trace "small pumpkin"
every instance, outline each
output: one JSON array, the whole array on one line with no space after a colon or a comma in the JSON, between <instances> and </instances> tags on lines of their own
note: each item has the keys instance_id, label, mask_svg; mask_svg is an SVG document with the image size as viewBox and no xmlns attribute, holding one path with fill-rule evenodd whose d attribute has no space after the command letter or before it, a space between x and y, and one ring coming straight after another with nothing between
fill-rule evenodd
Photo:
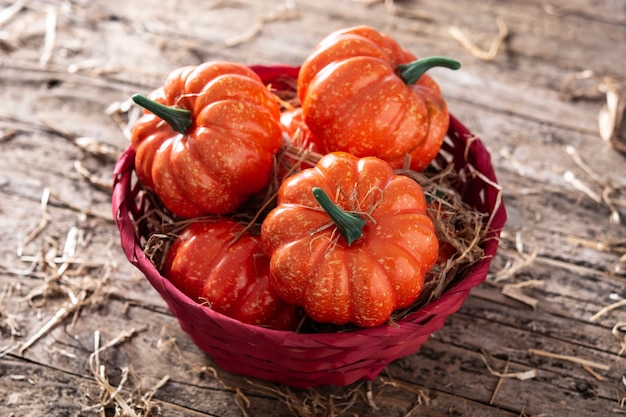
<instances>
[{"instance_id":1,"label":"small pumpkin","mask_svg":"<svg viewBox=\"0 0 626 417\"><path fill-rule=\"evenodd\" d=\"M302 306L307 314L315 321L340 325L351 323L363 327L377 326L387 321L395 309L409 306L422 291L425 275L435 262L438 255L438 242L433 223L427 214L425 198L421 186L406 176L396 175L390 165L381 159L372 157L360 158L347 153L333 152L322 157L314 168L305 170L286 179L279 189L277 207L270 212L263 222L261 236L263 248L270 257L270 276L272 284L281 298L291 304Z\"/></svg>"},{"instance_id":2,"label":"small pumpkin","mask_svg":"<svg viewBox=\"0 0 626 417\"><path fill-rule=\"evenodd\" d=\"M358 26L333 32L321 41L302 65L297 82L298 95L302 106L304 121L314 136L320 140L327 151L344 151L360 157L375 156L387 161L395 167L401 166L408 154L412 157L411 169L418 171L426 167L437 154L448 129L449 115L438 84L424 72L437 65L457 70L459 62L443 57L429 57L417 60L412 53L402 48L394 39L368 26Z\"/></svg>"},{"instance_id":3,"label":"small pumpkin","mask_svg":"<svg viewBox=\"0 0 626 417\"><path fill-rule=\"evenodd\" d=\"M246 232L240 224L229 219L215 219L217 220L193 222L180 233L166 254L162 273L182 292L194 301L203 304L220 313L246 323L281 330L294 330L298 324L300 319L300 309L281 300L269 282L269 259L261 248L260 239Z\"/></svg>"},{"instance_id":4,"label":"small pumpkin","mask_svg":"<svg viewBox=\"0 0 626 417\"><path fill-rule=\"evenodd\" d=\"M141 182L156 193L168 209L177 215L190 218L210 214L224 214L234 211L250 196L267 185L273 168L273 158L283 142L280 121L280 109L275 98L257 75L249 68L239 64L219 61L214 61L199 65L180 68L171 73L162 87L153 92L149 98L139 95L132 96L135 101L146 109L145 114L134 124L130 143L136 151L136 173Z\"/></svg>"}]
</instances>

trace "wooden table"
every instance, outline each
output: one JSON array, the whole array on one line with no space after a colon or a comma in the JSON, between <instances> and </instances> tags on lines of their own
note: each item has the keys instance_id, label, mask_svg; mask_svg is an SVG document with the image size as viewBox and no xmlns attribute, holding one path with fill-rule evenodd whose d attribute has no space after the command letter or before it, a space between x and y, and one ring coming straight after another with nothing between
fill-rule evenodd
<instances>
[{"instance_id":1,"label":"wooden table","mask_svg":"<svg viewBox=\"0 0 626 417\"><path fill-rule=\"evenodd\" d=\"M617 150L626 136L623 127L610 128L626 101L626 2L574 0L486 2L467 1L229 0L200 2L170 1L12 1L0 2L0 416L35 416L114 415L213 416L332 416L605 416L626 414L626 232L626 160ZM453 113L484 141L490 152L503 191L509 219L487 281L476 288L462 307L415 355L394 362L374 382L301 391L227 374L196 348L140 273L125 260L110 212L110 182L115 160L128 143L126 119L131 93L149 93L173 68L217 58L248 64L284 63L297 66L322 38L334 30L360 24L370 25L395 37L404 47L421 56L447 54L463 62L461 71L433 70ZM621 98L621 108L606 107L612 98Z\"/></svg>"}]
</instances>

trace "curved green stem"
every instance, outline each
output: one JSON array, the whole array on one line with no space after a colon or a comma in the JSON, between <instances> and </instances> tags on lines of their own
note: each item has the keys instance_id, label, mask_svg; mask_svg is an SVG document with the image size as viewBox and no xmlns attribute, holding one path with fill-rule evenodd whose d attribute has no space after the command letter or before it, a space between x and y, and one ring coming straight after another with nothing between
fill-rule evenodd
<instances>
[{"instance_id":1,"label":"curved green stem","mask_svg":"<svg viewBox=\"0 0 626 417\"><path fill-rule=\"evenodd\" d=\"M455 70L459 69L461 65L459 62L450 58L439 56L432 56L430 57L422 58L407 64L399 64L398 69L401 77L405 84L410 85L416 83L425 72L434 67L443 67Z\"/></svg>"},{"instance_id":2,"label":"curved green stem","mask_svg":"<svg viewBox=\"0 0 626 417\"><path fill-rule=\"evenodd\" d=\"M192 123L191 114L189 110L167 106L152 100L140 94L135 94L131 97L133 101L140 106L148 110L165 121L174 130L182 134L186 133Z\"/></svg>"},{"instance_id":3,"label":"curved green stem","mask_svg":"<svg viewBox=\"0 0 626 417\"><path fill-rule=\"evenodd\" d=\"M320 205L333 221L340 232L347 242L349 246L363 235L363 228L367 222L358 215L346 212L335 204L321 188L316 187L312 189L313 195Z\"/></svg>"}]
</instances>

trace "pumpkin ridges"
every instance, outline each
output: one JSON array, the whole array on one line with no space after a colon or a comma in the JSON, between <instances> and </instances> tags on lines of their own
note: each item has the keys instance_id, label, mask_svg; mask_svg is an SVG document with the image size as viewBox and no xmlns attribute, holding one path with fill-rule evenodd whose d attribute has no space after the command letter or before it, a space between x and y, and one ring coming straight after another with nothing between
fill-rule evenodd
<instances>
[{"instance_id":1,"label":"pumpkin ridges","mask_svg":"<svg viewBox=\"0 0 626 417\"><path fill-rule=\"evenodd\" d=\"M284 302L277 294L270 282L269 271L269 257L262 251L259 238L244 232L242 226L236 222L226 218L217 218L211 221L191 223L184 229L168 251L164 262L163 273L174 285L194 301L205 305L218 312L246 323L267 326L283 330L294 330L299 321L300 313L297 307Z\"/></svg>"},{"instance_id":2,"label":"pumpkin ridges","mask_svg":"<svg viewBox=\"0 0 626 417\"><path fill-rule=\"evenodd\" d=\"M290 302L302 306L313 320L338 324L352 323L366 327L378 325L387 320L395 309L406 306L416 298L423 287L424 275L434 263L437 256L438 243L433 224L426 212L425 200L420 185L407 177L396 175L387 163L377 158L358 158L350 154L338 152L324 155L315 167L293 175L279 189L278 206L267 215L261 230L261 241L264 249L271 258L270 271L273 283ZM365 210L350 213L364 220L363 234L352 241L346 240L337 226L326 212L308 196L316 185L321 185L331 201L344 211ZM412 288L407 298L394 293L395 286L404 292ZM397 270L382 258L393 259L397 264ZM397 273L399 277L387 278L387 273ZM379 197L368 191L375 188Z\"/></svg>"},{"instance_id":3,"label":"pumpkin ridges","mask_svg":"<svg viewBox=\"0 0 626 417\"><path fill-rule=\"evenodd\" d=\"M460 66L456 61L443 57L429 57L418 60L390 37L364 25L332 33L319 43L302 65L298 78L298 96L302 105L304 122L312 134L322 142L326 151L345 151L360 157L371 156L379 157L397 166L410 154L416 168L422 169L434 159L445 135L449 117L446 105L434 106L434 98L443 101L439 87L431 77L422 74L424 69L436 65L456 69ZM402 77L402 71L407 68L422 68L412 75L409 86Z\"/></svg>"},{"instance_id":4,"label":"pumpkin ridges","mask_svg":"<svg viewBox=\"0 0 626 417\"><path fill-rule=\"evenodd\" d=\"M151 94L151 98L166 106L190 111L191 124L182 133L176 132L165 122L156 120L154 115L147 112L136 122L131 135L131 143L137 152L137 164L142 182L156 193L166 207L175 214L182 217L192 217L210 214L226 214L236 209L251 195L263 189L269 181L273 165L273 157L279 150L282 143L282 132L280 126L280 110L274 97L253 71L243 65L217 61L202 64L196 67L182 67L172 72L162 87ZM213 131L206 126L217 126ZM162 143L151 143L158 139Z\"/></svg>"}]
</instances>

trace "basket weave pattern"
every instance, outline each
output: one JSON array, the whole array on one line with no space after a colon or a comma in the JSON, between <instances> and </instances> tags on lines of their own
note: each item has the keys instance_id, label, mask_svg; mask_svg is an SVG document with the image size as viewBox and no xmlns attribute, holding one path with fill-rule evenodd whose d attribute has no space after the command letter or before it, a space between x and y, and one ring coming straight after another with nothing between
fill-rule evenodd
<instances>
[{"instance_id":1,"label":"basket weave pattern","mask_svg":"<svg viewBox=\"0 0 626 417\"><path fill-rule=\"evenodd\" d=\"M442 327L447 317L459 309L473 287L485 280L492 259L497 249L499 234L506 220L506 214L488 152L480 140L476 138L455 118L451 116L448 137L441 150L452 158L455 169L463 180L457 188L464 201L485 214L490 227L483 246L485 256L472 270L470 274L429 304L397 322L397 326L388 325L340 333L303 334L272 330L245 324L220 314L188 298L163 277L141 249L147 238L136 221L145 214L145 202L141 197L140 186L133 182L134 151L129 147L119 159L115 167L112 200L113 213L120 235L121 245L128 260L141 271L164 300L184 331L189 334L195 344L210 355L224 370L300 388L306 388L325 384L346 385L361 379L370 380L376 377L390 362L416 352L431 334ZM298 68L282 66L252 66L264 81L276 88L287 85L297 77Z\"/></svg>"}]
</instances>

